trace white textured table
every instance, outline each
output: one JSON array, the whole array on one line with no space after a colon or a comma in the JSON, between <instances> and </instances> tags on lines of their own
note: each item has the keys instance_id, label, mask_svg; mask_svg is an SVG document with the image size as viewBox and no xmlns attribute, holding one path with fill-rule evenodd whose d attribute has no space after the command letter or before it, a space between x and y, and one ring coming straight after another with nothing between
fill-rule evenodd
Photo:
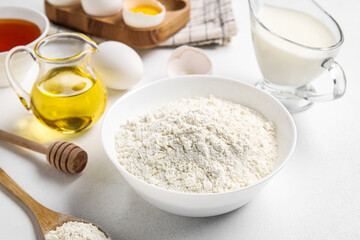
<instances>
[{"instance_id":1,"label":"white textured table","mask_svg":"<svg viewBox=\"0 0 360 240\"><path fill-rule=\"evenodd\" d=\"M0 166L31 195L42 204L54 210L94 221L108 230L114 240L127 239L260 239L268 240L291 239L360 239L360 80L359 54L360 50L360 19L359 14L360 0L320 0L320 4L332 14L342 27L345 34L345 42L337 59L344 67L348 80L348 90L345 96L338 101L319 104L304 112L294 115L298 130L298 142L295 152L287 165L253 201L240 209L225 215L209 218L188 218L171 215L154 208L137 196L112 166L101 146L100 139L101 122L97 123L90 131L71 140L87 150L90 158L89 163L84 173L78 176L70 176L59 172L43 161L43 156L24 150L0 143ZM253 53L249 26L248 3L244 0L233 0L240 31L232 43L225 47L213 47L204 49L214 62L214 73L251 82L255 82L261 76ZM0 240L25 240L42 239L38 236L39 228L32 215L17 201L0 188ZM0 93L0 128L45 142L62 136L51 132L40 137L34 135L34 129L42 127L22 106L10 88L1 88ZM155 49L140 52L145 65L143 84L166 76L165 65L171 49ZM23 5L43 11L43 0L1 0L0 5ZM122 93L110 91L108 108Z\"/></svg>"}]
</instances>

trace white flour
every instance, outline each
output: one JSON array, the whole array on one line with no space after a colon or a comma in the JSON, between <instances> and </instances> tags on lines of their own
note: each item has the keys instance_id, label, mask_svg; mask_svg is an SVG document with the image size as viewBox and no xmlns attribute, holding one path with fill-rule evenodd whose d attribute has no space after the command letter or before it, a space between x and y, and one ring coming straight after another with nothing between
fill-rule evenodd
<instances>
[{"instance_id":1,"label":"white flour","mask_svg":"<svg viewBox=\"0 0 360 240\"><path fill-rule=\"evenodd\" d=\"M91 224L71 221L72 222L67 222L62 225L61 226L56 228L56 230L51 231L45 235L45 240L108 240L104 233L100 231L97 227Z\"/></svg>"},{"instance_id":2,"label":"white flour","mask_svg":"<svg viewBox=\"0 0 360 240\"><path fill-rule=\"evenodd\" d=\"M181 192L202 193L217 193L241 188L256 182L268 175L275 167L277 156L277 145L274 125L255 110L211 96L207 98L201 97L179 100L156 109L148 113L121 125L116 134L116 147L119 163L125 167L127 171L144 181L162 188Z\"/></svg>"}]
</instances>

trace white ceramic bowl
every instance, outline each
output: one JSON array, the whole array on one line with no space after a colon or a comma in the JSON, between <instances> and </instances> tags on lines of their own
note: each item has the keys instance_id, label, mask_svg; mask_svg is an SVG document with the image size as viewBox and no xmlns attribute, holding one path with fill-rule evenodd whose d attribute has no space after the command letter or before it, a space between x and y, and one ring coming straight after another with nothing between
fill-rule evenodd
<instances>
[{"instance_id":1,"label":"white ceramic bowl","mask_svg":"<svg viewBox=\"0 0 360 240\"><path fill-rule=\"evenodd\" d=\"M296 128L292 117L283 105L273 97L251 85L224 77L203 75L194 75L190 76L180 76L157 81L127 93L114 104L105 116L102 127L102 140L103 146L108 156L114 165L125 179L140 196L151 204L163 210L174 214L186 216L197 217L213 216L229 212L242 206L252 199L287 162L295 147L296 141ZM126 171L124 167L119 164L116 156L115 143L115 133L120 124L143 113L147 112L156 107L163 105L180 98L188 98L198 96L208 96L213 95L228 100L242 104L260 111L265 117L275 123L277 130L277 139L279 148L278 157L278 165L272 173L257 183L241 189L222 193L206 194L194 194L177 192L163 189L149 184L137 178Z\"/></svg>"},{"instance_id":2,"label":"white ceramic bowl","mask_svg":"<svg viewBox=\"0 0 360 240\"><path fill-rule=\"evenodd\" d=\"M32 48L38 40L46 36L49 30L49 21L47 17L42 13L38 11L29 8L13 6L6 7L0 7L0 19L17 19L26 20L31 22L35 24L40 28L41 34L37 39L27 45L27 46ZM13 71L17 74L14 74L16 78L20 81L25 78L28 72L31 71L34 66L32 60L28 57L19 54L13 58L13 62L12 67L17 69ZM5 52L0 52L0 87L9 86L9 83L6 75L5 68L5 58L9 51Z\"/></svg>"}]
</instances>

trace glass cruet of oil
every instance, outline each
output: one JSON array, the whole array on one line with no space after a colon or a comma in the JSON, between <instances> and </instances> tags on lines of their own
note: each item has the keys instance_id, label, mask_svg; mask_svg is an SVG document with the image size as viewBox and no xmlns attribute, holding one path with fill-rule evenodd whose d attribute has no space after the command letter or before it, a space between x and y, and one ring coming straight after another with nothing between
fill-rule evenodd
<instances>
[{"instance_id":1,"label":"glass cruet of oil","mask_svg":"<svg viewBox=\"0 0 360 240\"><path fill-rule=\"evenodd\" d=\"M40 122L53 129L65 133L73 133L81 131L90 127L100 118L104 111L106 106L106 90L105 86L101 80L95 73L91 67L89 61L92 53L97 52L97 44L83 34L73 33L58 33L46 37L39 41L35 46L33 50L24 46L14 47L6 57L5 66L9 81L14 90L27 110L31 111ZM24 52L30 55L37 64L39 68L38 74L33 86L30 94L24 90L18 82L13 77L12 71L16 71L16 69L11 70L10 65L12 57L19 52Z\"/></svg>"}]
</instances>

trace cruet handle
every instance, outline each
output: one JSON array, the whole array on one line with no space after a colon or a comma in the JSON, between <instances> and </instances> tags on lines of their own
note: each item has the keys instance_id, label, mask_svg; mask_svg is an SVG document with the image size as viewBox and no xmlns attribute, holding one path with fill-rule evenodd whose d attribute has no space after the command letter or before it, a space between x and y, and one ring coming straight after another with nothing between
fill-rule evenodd
<instances>
[{"instance_id":1,"label":"cruet handle","mask_svg":"<svg viewBox=\"0 0 360 240\"><path fill-rule=\"evenodd\" d=\"M325 70L329 72L332 82L333 88L331 92L327 93L320 94L315 91L311 91L305 90L306 91L299 90L295 93L298 97L303 98L311 102L316 102L329 101L337 99L343 96L346 90L346 87L347 83L345 74L343 69L340 64L335 61L331 57L323 62L322 66Z\"/></svg>"},{"instance_id":2,"label":"cruet handle","mask_svg":"<svg viewBox=\"0 0 360 240\"><path fill-rule=\"evenodd\" d=\"M33 50L28 47L24 46L20 46L13 48L6 57L5 62L5 68L9 83L15 92L18 96L21 102L27 110L30 110L30 94L22 88L22 87L15 79L10 68L10 64L13 56L18 53L21 52L25 52L25 53L30 55L35 62L37 63L35 55L33 51Z\"/></svg>"}]
</instances>

